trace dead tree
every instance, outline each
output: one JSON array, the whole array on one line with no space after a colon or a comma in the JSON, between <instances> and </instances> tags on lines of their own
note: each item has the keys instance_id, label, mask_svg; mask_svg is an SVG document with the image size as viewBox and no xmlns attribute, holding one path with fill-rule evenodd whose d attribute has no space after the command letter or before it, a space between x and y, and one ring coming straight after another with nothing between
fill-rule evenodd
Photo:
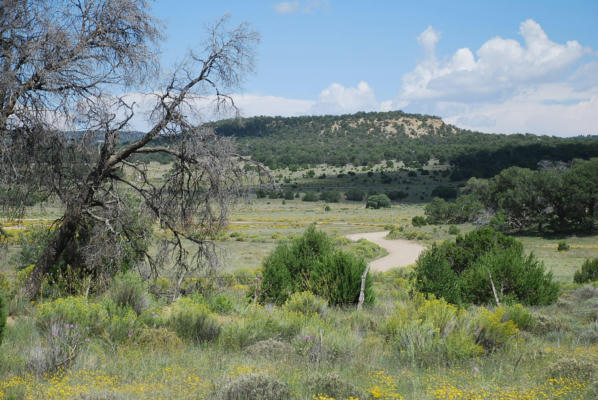
<instances>
[{"instance_id":1,"label":"dead tree","mask_svg":"<svg viewBox=\"0 0 598 400\"><path fill-rule=\"evenodd\" d=\"M0 186L4 211L21 210L30 195L58 198L65 212L56 223L50 241L35 265L24 290L29 299L36 296L43 280L76 241L86 237L77 254L86 273L100 275L113 269L131 253L144 257L155 272L160 260L150 255L142 236L152 233L146 227L156 222L166 233L162 236L163 254L173 255L177 268L184 270L208 264L213 255L212 238L224 226L230 206L242 191L244 174L231 140L216 137L212 131L195 125L198 116L192 114L194 101L210 98L218 105L234 105L227 93L239 85L244 75L252 69L254 47L260 37L245 24L227 30L225 17L209 28L204 47L197 53L190 54L187 61L166 79L163 88L148 87L148 82L159 80L157 46L161 37L160 23L150 16L148 2L144 0L4 0L0 5ZM150 117L152 128L136 140L122 145L120 135L134 115L134 105L112 94L125 88L150 90L156 104ZM148 176L145 164L134 161L142 154L164 153L174 160L167 176L157 181ZM194 251L190 252L184 241L195 243ZM155 145L156 138L167 144Z\"/></svg>"}]
</instances>

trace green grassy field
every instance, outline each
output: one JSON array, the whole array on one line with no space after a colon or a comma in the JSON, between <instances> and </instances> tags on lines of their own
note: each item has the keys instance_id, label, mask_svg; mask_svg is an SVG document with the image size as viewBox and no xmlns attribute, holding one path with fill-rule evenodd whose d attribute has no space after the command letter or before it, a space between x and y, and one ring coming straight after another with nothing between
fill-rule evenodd
<instances>
[{"instance_id":1,"label":"green grassy field","mask_svg":"<svg viewBox=\"0 0 598 400\"><path fill-rule=\"evenodd\" d=\"M143 314L113 317L92 335L76 324L56 339L41 324L43 305L22 303L13 297L9 302L10 318L0 352L0 399L215 399L239 382L252 382L260 374L285 384L294 398L323 400L352 398L405 399L591 399L598 397L598 312L598 289L572 284L573 274L585 259L598 257L598 236L557 238L519 237L528 252L536 254L562 285L562 294L556 305L526 308L535 323L526 326L506 326L498 309L473 307L460 311L434 301L416 302L408 277L409 268L374 274L375 305L364 309L328 307L316 314L297 312L286 307L253 305L251 301L262 260L278 242L300 234L312 223L333 237L342 248L370 259L380 257L385 251L363 243L350 243L342 238L349 233L381 231L391 225L421 234L423 245L455 238L446 225L413 227L410 218L424 213L416 190L406 202L393 204L391 209L371 210L359 202L331 203L327 212L324 203L250 197L239 203L230 218L229 228L217 243L222 251L222 265L213 281L201 283L201 294L190 295L194 301L207 307L221 329L218 338L198 344L179 337L168 321L173 315L170 281L164 281L162 290L155 289L155 282L146 290ZM488 313L497 343L487 348L471 350L476 354L466 357L444 354L446 342L442 334L424 330L418 319L428 307L473 328ZM12 238L7 255L0 262L0 271L7 276L11 286L18 285L14 267L19 250L17 236L37 225L47 225L61 213L57 206L30 209L26 220L4 224ZM346 179L297 179L299 189L343 187ZM49 356L70 350L75 355L56 369L43 368ZM115 293L114 289L83 301L83 310L104 304ZM398 319L406 329L400 340L389 336L388 326ZM427 176L412 186L428 193L436 183ZM566 252L557 251L557 242L564 240L572 247ZM461 234L475 229L473 225L458 225ZM461 355L463 343L450 344ZM427 336L437 338L431 343L422 339Z\"/></svg>"}]
</instances>

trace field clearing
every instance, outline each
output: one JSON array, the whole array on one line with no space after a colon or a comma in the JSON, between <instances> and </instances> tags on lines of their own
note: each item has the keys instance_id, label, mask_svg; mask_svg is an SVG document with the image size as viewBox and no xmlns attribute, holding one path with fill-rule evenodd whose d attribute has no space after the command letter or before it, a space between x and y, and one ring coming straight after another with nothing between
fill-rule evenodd
<instances>
[{"instance_id":1,"label":"field clearing","mask_svg":"<svg viewBox=\"0 0 598 400\"><path fill-rule=\"evenodd\" d=\"M366 209L364 203L347 201L336 203L328 203L330 210L325 212L326 202L304 202L299 199L289 200L273 199L258 199L252 197L238 203L231 214L227 231L217 243L221 256L221 267L226 271L245 269L253 270L259 268L263 259L275 246L279 240L302 233L310 224L315 224L318 228L335 237L343 237L351 234L382 231L389 226L402 226L406 231L421 233L427 236L423 239L413 241L426 247L456 237L448 233L448 225L413 227L410 220L415 216L424 215L423 205L410 203L396 203L389 209ZM554 238L547 238L527 236L516 236L524 245L527 252L533 252L554 275L559 282L570 283L574 273L586 259L598 257L598 235L584 236L572 235ZM20 220L3 220L4 228L15 240L19 234L35 227L49 227L60 214L60 208L55 205L33 207L27 211L27 216ZM14 240L8 251L8 256L0 262L0 270L12 276L15 257L19 250ZM459 224L458 228L462 235L476 228L470 224ZM557 251L558 242L565 240L570 246L570 251Z\"/></svg>"},{"instance_id":2,"label":"field clearing","mask_svg":"<svg viewBox=\"0 0 598 400\"><path fill-rule=\"evenodd\" d=\"M546 373L557 360L574 358L577 362L598 362L598 345L594 344L593 298L580 297L572 283L572 276L586 258L598 257L598 236L573 236L553 238L519 236L527 252L533 252L552 272L565 291L556 305L529 308L560 328L543 334L522 332L508 348L447 366L439 362L423 365L399 355L385 340L384 325L394 315L397 306L409 304L410 295L407 277L411 267L373 273L376 302L373 307L358 312L351 308L329 308L324 316L296 318L277 307L254 309L246 304L263 260L279 242L298 236L313 224L333 237L336 243L347 251L362 251L369 262L387 254L378 247L348 241L347 236L402 227L402 234L421 238L407 242L426 247L455 238L447 225L413 227L410 219L423 213L424 205L416 202L394 203L390 209L366 209L363 202L342 201L338 203L306 202L299 200L257 199L253 196L238 203L230 216L228 228L217 240L221 261L219 272L229 283L212 289L232 302L232 310L216 315L229 336L243 335L249 325L259 333L271 325L283 331L270 334L288 344L290 350L277 356L248 352L241 347L224 342L197 345L179 340L174 333L158 326L120 345L112 344L105 338L93 338L70 367L48 377L32 374L27 360L32 344L44 341L35 325L35 307L21 304L21 315L11 316L0 360L0 392L5 398L90 399L211 399L217 390L235 379L253 374L264 374L288 383L294 395L299 399L332 400L314 393L313 379L331 374L364 390L369 399L437 400L462 398L492 400L515 399L593 399L598 390L592 383L576 377L554 378ZM21 221L2 221L11 238L7 257L0 261L0 269L11 281L15 280L19 235L38 227L48 227L60 214L60 207L33 207ZM151 309L168 316L170 296L155 299ZM294 337L283 337L285 322L300 325ZM455 226L462 235L476 228L470 223ZM317 341L319 334L326 351L316 357ZM559 252L556 245L564 240L571 246L569 251ZM253 320L261 313L271 316L265 320ZM473 306L466 313L480 312Z\"/></svg>"}]
</instances>

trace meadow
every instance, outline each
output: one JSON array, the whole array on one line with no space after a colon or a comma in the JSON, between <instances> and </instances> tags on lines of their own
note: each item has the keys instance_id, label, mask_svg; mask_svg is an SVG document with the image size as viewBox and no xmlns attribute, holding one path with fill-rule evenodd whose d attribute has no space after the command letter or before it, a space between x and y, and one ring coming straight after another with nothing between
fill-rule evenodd
<instances>
[{"instance_id":1,"label":"meadow","mask_svg":"<svg viewBox=\"0 0 598 400\"><path fill-rule=\"evenodd\" d=\"M186 279L182 286L185 301L172 302L172 278L167 271L160 280L142 283L133 279L96 296L55 299L50 296L29 304L15 296L9 299L9 320L0 350L0 399L242 399L255 382L265 382L272 398L318 399L589 399L598 398L598 288L573 283L573 275L586 258L598 258L598 236L548 238L519 236L527 252L534 252L561 285L561 295L555 305L527 307L515 305L458 308L435 298L425 299L413 292L409 267L373 274L375 303L364 308L326 306L321 299L304 296L282 306L256 304L253 299L258 286L262 261L280 241L299 236L311 224L330 235L338 246L370 261L386 253L372 243L348 241L344 235L399 228L425 246L456 238L455 230L447 225L413 227L411 218L420 215L433 187L447 181L440 173L411 177L397 165L387 170L397 184L408 188L410 197L385 209L366 209L363 202L344 201L331 203L248 197L242 200L231 215L227 231L218 238L222 264L214 274ZM389 187L363 170L353 176L346 173L352 169L315 167L313 176L304 177L305 171L275 171L297 192L343 189L356 186L379 190ZM30 208L24 220L3 223L10 236L8 255L0 263L0 270L10 291L18 287L20 276L14 267L19 253L19 237L39 226L48 226L59 213L59 207L51 203ZM205 334L202 340L191 339L176 323L185 305L209 316L218 334ZM124 287L137 287L138 309L121 315L109 305L121 296ZM469 223L455 226L463 234L476 228ZM570 245L569 251L557 251L558 243L564 240ZM463 338L470 336L484 339L472 344ZM66 324L59 329L48 323L59 320ZM378 173L386 164L369 167ZM164 166L154 165L156 177Z\"/></svg>"}]
</instances>

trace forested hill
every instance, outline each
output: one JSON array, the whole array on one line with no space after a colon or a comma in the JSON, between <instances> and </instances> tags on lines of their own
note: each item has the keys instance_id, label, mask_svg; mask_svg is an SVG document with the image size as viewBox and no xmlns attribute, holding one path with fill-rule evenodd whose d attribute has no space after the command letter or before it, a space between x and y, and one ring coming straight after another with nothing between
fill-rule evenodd
<instances>
[{"instance_id":1,"label":"forested hill","mask_svg":"<svg viewBox=\"0 0 598 400\"><path fill-rule=\"evenodd\" d=\"M508 166L514 165L535 168L539 160L569 161L574 158L598 157L598 138L583 138L568 139L528 134L505 135L501 134L486 134L465 130L446 124L439 117L391 111L332 116L272 117L257 117L218 121L212 124L218 135L236 137L239 151L273 168L325 163L336 165L352 164L363 165L390 159L400 160L409 165L418 166L433 158L454 164L463 176L491 176Z\"/></svg>"}]
</instances>

